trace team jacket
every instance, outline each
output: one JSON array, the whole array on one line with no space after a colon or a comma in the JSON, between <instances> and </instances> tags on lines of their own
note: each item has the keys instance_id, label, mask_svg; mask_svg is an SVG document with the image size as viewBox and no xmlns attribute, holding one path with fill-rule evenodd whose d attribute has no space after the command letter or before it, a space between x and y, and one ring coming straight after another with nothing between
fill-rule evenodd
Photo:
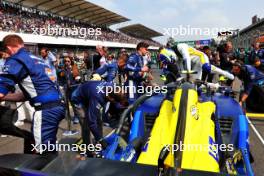
<instances>
[{"instance_id":1,"label":"team jacket","mask_svg":"<svg viewBox=\"0 0 264 176\"><path fill-rule=\"evenodd\" d=\"M117 62L113 61L112 62L108 62L97 69L96 72L97 73L103 77L105 77L107 82L110 82L114 80L118 70Z\"/></svg>"},{"instance_id":2,"label":"team jacket","mask_svg":"<svg viewBox=\"0 0 264 176\"><path fill-rule=\"evenodd\" d=\"M45 64L43 60L35 56L28 52L27 52L25 48L21 48L17 53L7 59L5 63L4 67L0 75L0 93L6 95L9 91L13 91L15 84L18 84L24 95L30 102L32 106L39 106L46 103L53 102L60 100L60 94L55 83L49 78L52 76L52 72L50 68Z\"/></svg>"},{"instance_id":3,"label":"team jacket","mask_svg":"<svg viewBox=\"0 0 264 176\"><path fill-rule=\"evenodd\" d=\"M99 129L101 127L99 127L97 122L103 112L102 112L105 105L107 101L106 99L107 93L106 89L111 87L114 85L112 84L107 82L99 81L89 81L79 86L73 93L71 99L74 104L85 109L85 115L88 120L90 130L91 130L96 140L102 139L102 135Z\"/></svg>"},{"instance_id":4,"label":"team jacket","mask_svg":"<svg viewBox=\"0 0 264 176\"><path fill-rule=\"evenodd\" d=\"M244 68L244 73L242 74L242 78L240 78L244 81L244 85L245 89L244 92L248 94L250 94L251 91L254 85L259 85L263 86L264 84L264 73L258 70L253 66L249 65L245 65Z\"/></svg>"},{"instance_id":5,"label":"team jacket","mask_svg":"<svg viewBox=\"0 0 264 176\"><path fill-rule=\"evenodd\" d=\"M139 72L140 72L143 66L143 57L137 53L135 53L130 55L126 64L125 69L128 75L128 79L131 79L135 81L139 81L140 82L142 78L142 76L140 76Z\"/></svg>"}]
</instances>

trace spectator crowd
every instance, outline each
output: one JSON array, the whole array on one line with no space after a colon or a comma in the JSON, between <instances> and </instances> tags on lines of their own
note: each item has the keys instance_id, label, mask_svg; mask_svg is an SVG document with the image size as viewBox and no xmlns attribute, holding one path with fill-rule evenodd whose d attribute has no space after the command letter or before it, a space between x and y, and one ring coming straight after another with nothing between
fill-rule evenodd
<instances>
[{"instance_id":1,"label":"spectator crowd","mask_svg":"<svg viewBox=\"0 0 264 176\"><path fill-rule=\"evenodd\" d=\"M100 35L96 35L92 33L84 36L81 34L76 35L72 35L68 32L69 33L57 33L51 34L56 37L60 36L67 37L76 37L81 39L85 39L103 41L108 41L126 43L130 43L134 44L138 43L143 40L126 35L122 33L111 30L109 27L103 26L99 26L85 22L81 22L81 21L65 17L59 16L46 12L31 8L24 7L17 4L13 4L8 2L0 1L0 31L5 31L23 33L29 33L34 34L35 30L34 29L84 29L100 29ZM144 41L154 46L159 46L159 43L150 39Z\"/></svg>"}]
</instances>

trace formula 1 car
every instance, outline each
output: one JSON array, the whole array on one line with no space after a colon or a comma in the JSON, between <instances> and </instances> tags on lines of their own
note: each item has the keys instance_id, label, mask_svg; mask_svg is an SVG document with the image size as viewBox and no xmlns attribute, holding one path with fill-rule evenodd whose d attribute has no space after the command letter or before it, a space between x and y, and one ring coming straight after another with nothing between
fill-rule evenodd
<instances>
[{"instance_id":1,"label":"formula 1 car","mask_svg":"<svg viewBox=\"0 0 264 176\"><path fill-rule=\"evenodd\" d=\"M167 95L156 95L149 97L144 95L141 97L123 113L118 128L112 133L105 138L109 145L103 152L103 157L109 159L150 165L158 167L159 175L175 175L178 171L188 170L191 174L192 170L197 176L205 172L212 174L254 175L250 163L250 157L248 139L248 125L247 118L240 106L234 99L230 88L198 81L199 82L191 83L181 79L180 82L171 83L167 85L168 89ZM180 146L194 147L201 146L207 146L202 150L188 150L186 149L180 150ZM205 90L202 91L196 88L203 83Z\"/></svg>"}]
</instances>

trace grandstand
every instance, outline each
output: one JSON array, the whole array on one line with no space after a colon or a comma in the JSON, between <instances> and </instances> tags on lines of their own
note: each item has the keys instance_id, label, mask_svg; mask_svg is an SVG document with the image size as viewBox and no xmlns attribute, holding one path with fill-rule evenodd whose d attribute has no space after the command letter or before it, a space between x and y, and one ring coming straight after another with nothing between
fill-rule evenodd
<instances>
[{"instance_id":1,"label":"grandstand","mask_svg":"<svg viewBox=\"0 0 264 176\"><path fill-rule=\"evenodd\" d=\"M119 31L121 31L121 32L134 37L139 38L150 40L152 39L150 38L162 36L162 34L147 27L141 24L132 24L134 25L130 25L120 28L119 27Z\"/></svg>"},{"instance_id":2,"label":"grandstand","mask_svg":"<svg viewBox=\"0 0 264 176\"><path fill-rule=\"evenodd\" d=\"M39 45L61 45L93 47L97 45L102 45L114 48L134 48L138 42L144 40L150 44L150 49L156 49L161 45L154 41L149 37L147 38L142 36L153 36L153 30L146 30L144 35L133 35L133 33L117 32L110 29L109 26L130 20L125 17L110 11L104 8L84 0L55 0L51 1L47 0L41 0L37 1L33 0L7 0L5 1L0 1L0 20L2 21L0 25L0 41L6 35L12 33L18 33L33 49Z\"/></svg>"}]
</instances>

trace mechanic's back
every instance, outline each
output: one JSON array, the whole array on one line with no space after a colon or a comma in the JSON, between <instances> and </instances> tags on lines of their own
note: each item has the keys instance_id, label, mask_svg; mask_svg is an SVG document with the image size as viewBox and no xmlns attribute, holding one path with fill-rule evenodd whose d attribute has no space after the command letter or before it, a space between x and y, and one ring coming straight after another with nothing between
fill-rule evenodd
<instances>
[{"instance_id":1,"label":"mechanic's back","mask_svg":"<svg viewBox=\"0 0 264 176\"><path fill-rule=\"evenodd\" d=\"M1 82L0 85L4 84L9 86L5 87L0 86L3 92L4 93L11 90L13 86L17 83L23 91L24 95L29 99L32 105L39 105L39 103L44 103L58 100L59 96L58 91L56 85L52 81L47 74L50 68L46 66L44 62L39 58L27 52L25 48L21 48L18 52L6 60L5 66L3 72L0 77ZM14 80L8 79L10 77L16 78Z\"/></svg>"},{"instance_id":2,"label":"mechanic's back","mask_svg":"<svg viewBox=\"0 0 264 176\"><path fill-rule=\"evenodd\" d=\"M87 106L88 105L90 100L94 101L98 101L101 105L102 104L106 103L105 96L106 98L106 88L107 86L112 87L113 85L114 84L103 81L89 81L79 86L72 96L72 100L76 102L74 103L82 104L85 106Z\"/></svg>"},{"instance_id":3,"label":"mechanic's back","mask_svg":"<svg viewBox=\"0 0 264 176\"><path fill-rule=\"evenodd\" d=\"M32 128L36 146L37 146L36 150L41 153L42 151L41 144L48 144L48 142L55 144L56 140L56 136L58 128L59 122L63 119L65 114L65 110L64 106L61 101L60 92L55 83L49 78L50 68L40 59L26 51L24 47L24 43L21 37L17 35L8 35L3 39L3 43L6 51L10 56L6 61L4 66L3 71L0 75L0 101L2 100L19 102L29 100L31 105L35 107L35 111L33 119L33 126ZM15 84L18 84L21 89L23 93L23 96L19 96L10 94L10 92L14 90Z\"/></svg>"}]
</instances>

